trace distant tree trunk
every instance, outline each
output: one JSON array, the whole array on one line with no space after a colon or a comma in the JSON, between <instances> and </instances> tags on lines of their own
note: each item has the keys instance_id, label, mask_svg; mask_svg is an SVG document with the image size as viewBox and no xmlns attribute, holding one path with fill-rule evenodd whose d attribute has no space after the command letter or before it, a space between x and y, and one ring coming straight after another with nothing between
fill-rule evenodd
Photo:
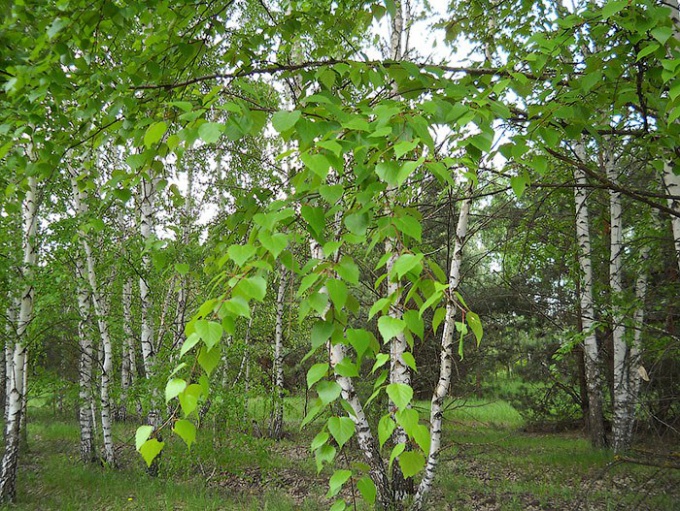
<instances>
[{"instance_id":1,"label":"distant tree trunk","mask_svg":"<svg viewBox=\"0 0 680 511\"><path fill-rule=\"evenodd\" d=\"M634 329L633 340L630 348L628 374L628 383L631 399L627 402L629 409L628 414L634 418L627 424L628 430L624 432L626 437L632 440L635 424L635 413L639 398L640 385L642 377L648 379L645 369L641 364L641 345L644 322L648 277L647 262L649 258L650 249L650 245L645 245L641 251L638 277L636 281L635 292L637 305L634 314Z\"/></svg>"},{"instance_id":2,"label":"distant tree trunk","mask_svg":"<svg viewBox=\"0 0 680 511\"><path fill-rule=\"evenodd\" d=\"M282 266L279 281L279 285L277 297L277 303L275 327L274 352L273 362L273 373L274 379L273 384L274 404L269 430L269 437L275 439L280 439L283 435L283 419L284 409L283 405L284 391L283 348L283 325L285 302L285 295L288 278L288 273L285 267Z\"/></svg>"},{"instance_id":3,"label":"distant tree trunk","mask_svg":"<svg viewBox=\"0 0 680 511\"><path fill-rule=\"evenodd\" d=\"M459 309L454 293L459 289L462 260L462 252L466 240L473 185L471 182L468 189L466 198L462 201L457 223L454 247L451 260L447 306L441 341L440 364L439 378L432 397L430 411L430 430L431 442L424 474L416 493L411 509L415 511L422 509L433 483L441 445L444 401L450 387L455 343L456 319Z\"/></svg>"},{"instance_id":4,"label":"distant tree trunk","mask_svg":"<svg viewBox=\"0 0 680 511\"><path fill-rule=\"evenodd\" d=\"M85 256L87 278L90 288L90 293L100 335L103 357L101 366L100 397L102 431L104 443L104 462L113 468L116 464L112 432L112 416L110 394L110 389L113 367L113 358L111 338L108 326L106 305L98 285L95 263L91 245L85 232L79 231L81 245ZM85 192L79 189L76 172L72 169L72 182L73 196L76 209L80 216L85 216L88 212Z\"/></svg>"},{"instance_id":5,"label":"distant tree trunk","mask_svg":"<svg viewBox=\"0 0 680 511\"><path fill-rule=\"evenodd\" d=\"M81 460L85 463L90 463L96 460L96 456L93 429L94 418L92 414L92 381L93 359L93 342L88 326L90 319L90 294L88 290L86 271L80 258L76 258L77 299L80 318L78 324L78 332L80 353L79 370L79 413L80 435L80 452Z\"/></svg>"},{"instance_id":6,"label":"distant tree trunk","mask_svg":"<svg viewBox=\"0 0 680 511\"><path fill-rule=\"evenodd\" d=\"M673 166L667 162L664 164L663 179L664 185L669 195L676 197L680 196L680 175L675 174ZM671 216L671 224L676 255L676 261L680 270L680 217L676 216ZM668 206L680 215L680 199L668 198Z\"/></svg>"},{"instance_id":7,"label":"distant tree trunk","mask_svg":"<svg viewBox=\"0 0 680 511\"><path fill-rule=\"evenodd\" d=\"M19 311L12 355L12 369L8 376L9 383L7 420L5 426L5 447L0 470L0 503L7 503L16 501L16 483L20 442L20 429L22 410L23 396L25 392L24 377L27 329L32 319L34 303L33 268L36 262L37 248L36 244L37 218L36 195L37 182L35 176L28 176L27 181L28 185L22 205L22 213L23 225L22 233L23 239L23 259L21 269L21 283L22 287Z\"/></svg>"},{"instance_id":8,"label":"distant tree trunk","mask_svg":"<svg viewBox=\"0 0 680 511\"><path fill-rule=\"evenodd\" d=\"M121 395L119 413L121 419L125 420L127 416L127 404L128 392L133 383L137 373L134 336L132 325L132 316L131 312L132 296L132 280L128 277L123 286L122 296L123 316L123 327L124 339L122 347L121 380Z\"/></svg>"},{"instance_id":9,"label":"distant tree trunk","mask_svg":"<svg viewBox=\"0 0 680 511\"><path fill-rule=\"evenodd\" d=\"M578 246L580 271L580 308L584 339L583 343L584 351L584 361L586 372L586 382L589 402L588 409L589 413L588 422L591 442L594 447L603 447L605 443L605 435L602 408L601 379L599 365L599 351L595 332L593 327L595 314L593 298L593 285L591 251L588 211L586 201L587 194L586 183L586 175L582 169L575 167L574 174L576 185L574 189L576 218L576 233ZM578 142L576 146L576 154L581 161L586 162L586 151L583 142Z\"/></svg>"}]
</instances>

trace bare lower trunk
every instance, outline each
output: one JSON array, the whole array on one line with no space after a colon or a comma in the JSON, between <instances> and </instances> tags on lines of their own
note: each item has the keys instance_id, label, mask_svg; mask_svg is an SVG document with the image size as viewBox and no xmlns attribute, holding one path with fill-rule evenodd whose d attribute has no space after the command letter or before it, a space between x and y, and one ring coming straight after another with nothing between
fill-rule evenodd
<instances>
[{"instance_id":1,"label":"bare lower trunk","mask_svg":"<svg viewBox=\"0 0 680 511\"><path fill-rule=\"evenodd\" d=\"M342 389L342 397L351 407L355 414L349 416L355 424L355 432L358 445L366 463L369 467L369 474L377 489L377 501L381 508L386 510L394 508L395 497L388 476L386 468L376 441L372 433L360 400L357 395L351 378L336 375L336 381ZM338 343L330 348L330 366L334 368L346 357L346 348L344 344Z\"/></svg>"},{"instance_id":2,"label":"bare lower trunk","mask_svg":"<svg viewBox=\"0 0 680 511\"><path fill-rule=\"evenodd\" d=\"M34 290L32 283L33 268L36 262L36 226L37 222L36 209L36 178L32 176L28 178L28 186L22 207L23 229L23 260L21 270L23 284L16 330L16 336L12 357L12 370L8 376L9 384L7 419L5 433L5 448L0 469L0 503L14 502L16 498L16 485L20 440L20 430L23 401L25 390L25 378L24 373L25 365L27 329L33 316Z\"/></svg>"},{"instance_id":3,"label":"bare lower trunk","mask_svg":"<svg viewBox=\"0 0 680 511\"><path fill-rule=\"evenodd\" d=\"M78 331L80 352L79 371L79 413L80 435L80 450L81 460L86 463L93 462L96 458L93 432L92 397L93 342L88 327L90 319L90 299L85 269L80 258L76 262L76 268L78 284L78 294L77 298L80 317L78 325Z\"/></svg>"},{"instance_id":4,"label":"bare lower trunk","mask_svg":"<svg viewBox=\"0 0 680 511\"><path fill-rule=\"evenodd\" d=\"M283 407L284 389L283 354L283 326L285 299L285 293L287 285L288 273L284 266L282 267L277 298L277 305L275 329L274 350L274 362L273 366L274 380L273 392L275 400L270 425L269 434L270 438L277 439L282 438L283 432L283 417L284 411Z\"/></svg>"},{"instance_id":5,"label":"bare lower trunk","mask_svg":"<svg viewBox=\"0 0 680 511\"><path fill-rule=\"evenodd\" d=\"M91 246L86 233L81 231L79 235L81 244L85 258L87 278L90 289L90 294L102 344L103 358L101 368L100 395L102 431L104 443L104 462L111 467L116 466L112 432L112 423L111 404L109 392L113 367L112 359L113 357L111 339L108 326L106 305L99 289L94 258ZM78 213L84 216L88 211L85 192L79 189L77 181L77 173L72 170L72 185L74 201Z\"/></svg>"},{"instance_id":6,"label":"bare lower trunk","mask_svg":"<svg viewBox=\"0 0 680 511\"><path fill-rule=\"evenodd\" d=\"M579 255L580 275L580 307L584 338L583 342L584 350L584 359L589 406L588 407L589 415L588 420L591 442L594 447L603 447L605 443L605 435L602 410L601 383L599 364L599 351L594 329L594 320L595 314L593 298L593 285L590 234L589 228L588 209L586 203L587 190L585 173L578 166L574 170L576 185L574 189L576 218L576 231ZM585 162L585 146L579 142L576 147L577 156Z\"/></svg>"},{"instance_id":7,"label":"bare lower trunk","mask_svg":"<svg viewBox=\"0 0 680 511\"><path fill-rule=\"evenodd\" d=\"M430 431L431 443L424 474L416 493L411 509L415 511L422 509L431 488L433 482L441 445L444 401L450 387L455 343L455 325L458 308L454 295L459 286L462 261L462 251L466 240L469 215L471 203L472 183L468 190L468 197L462 201L457 224L455 241L451 262L449 280L449 298L447 302L446 315L442 334L439 378L432 397L430 411Z\"/></svg>"},{"instance_id":8,"label":"bare lower trunk","mask_svg":"<svg viewBox=\"0 0 680 511\"><path fill-rule=\"evenodd\" d=\"M146 379L151 380L154 376L155 359L156 351L154 343L154 329L152 313L152 302L150 288L148 280L151 272L151 262L148 245L152 237L154 228L154 213L153 209L154 197L156 190L153 178L143 178L140 211L141 215L140 228L140 234L146 246L142 258L142 274L139 281L141 309L141 340L142 356ZM153 427L155 432L162 422L160 407L160 397L156 390L152 390L151 403L150 409L147 415L147 424ZM160 458L158 455L148 470L151 475L157 475ZM158 434L157 438L161 440Z\"/></svg>"},{"instance_id":9,"label":"bare lower trunk","mask_svg":"<svg viewBox=\"0 0 680 511\"><path fill-rule=\"evenodd\" d=\"M622 300L622 256L623 248L621 193L610 189L610 254L609 277L610 284L612 331L614 357L613 372L613 409L614 413L613 422L613 446L616 453L626 450L630 445L631 438L626 434L633 429L629 426L634 420L634 415L630 414L632 410L630 404L633 398L630 394L629 381L630 361L628 348L625 338L625 328L623 323ZM613 163L609 157L605 165L608 179L613 182L619 181Z\"/></svg>"},{"instance_id":10,"label":"bare lower trunk","mask_svg":"<svg viewBox=\"0 0 680 511\"><path fill-rule=\"evenodd\" d=\"M627 404L629 408L627 414L633 418L628 422L627 429L624 433L628 445L632 445L633 434L635 423L635 415L639 397L640 385L643 374L647 378L645 369L641 364L641 345L644 322L648 275L647 267L647 263L649 256L650 248L648 244L641 250L641 261L640 268L635 288L636 301L637 303L634 315L634 331L632 344L630 350L628 373L630 398Z\"/></svg>"}]
</instances>

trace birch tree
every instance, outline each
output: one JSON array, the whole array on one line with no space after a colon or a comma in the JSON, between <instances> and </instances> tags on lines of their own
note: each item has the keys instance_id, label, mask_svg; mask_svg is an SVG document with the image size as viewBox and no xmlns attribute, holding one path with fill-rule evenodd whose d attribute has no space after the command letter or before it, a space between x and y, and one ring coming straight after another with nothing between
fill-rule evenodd
<instances>
[{"instance_id":1,"label":"birch tree","mask_svg":"<svg viewBox=\"0 0 680 511\"><path fill-rule=\"evenodd\" d=\"M11 341L13 347L10 351L12 365L8 367L7 418L5 426L5 445L0 472L0 502L7 503L16 501L16 484L19 454L21 416L23 409L23 397L26 391L24 374L29 326L32 320L34 304L34 284L32 280L38 249L36 240L37 224L37 179L34 175L26 178L26 187L22 204L22 247L23 257L21 265L21 278L16 280L20 290L20 302L15 336Z\"/></svg>"},{"instance_id":2,"label":"birch tree","mask_svg":"<svg viewBox=\"0 0 680 511\"><path fill-rule=\"evenodd\" d=\"M603 419L601 389L600 362L599 350L595 333L595 310L593 298L593 282L589 217L587 201L586 176L580 166L574 166L574 173L575 185L574 193L576 220L576 234L578 249L578 258L580 270L579 300L580 304L579 311L582 328L587 391L588 395L588 423L591 442L594 447L605 447L605 436ZM576 143L575 152L578 159L581 163L586 163L586 150L583 140Z\"/></svg>"},{"instance_id":3,"label":"birch tree","mask_svg":"<svg viewBox=\"0 0 680 511\"><path fill-rule=\"evenodd\" d=\"M108 466L115 467L116 463L115 452L113 442L112 424L113 420L111 405L110 388L113 372L113 351L111 337L109 329L107 309L97 276L96 266L91 244L85 231L80 228L78 234L85 261L85 269L90 289L90 295L101 342L101 365L100 398L101 420L104 448L104 461ZM74 204L79 217L83 219L88 213L87 194L79 185L78 179L79 175L75 168L71 168L70 173Z\"/></svg>"}]
</instances>

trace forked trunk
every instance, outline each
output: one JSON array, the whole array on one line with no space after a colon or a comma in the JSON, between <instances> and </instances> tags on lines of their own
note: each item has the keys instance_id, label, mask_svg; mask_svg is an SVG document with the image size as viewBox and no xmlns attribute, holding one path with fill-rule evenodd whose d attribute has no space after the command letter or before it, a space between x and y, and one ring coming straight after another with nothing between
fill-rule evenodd
<instances>
[{"instance_id":1,"label":"forked trunk","mask_svg":"<svg viewBox=\"0 0 680 511\"><path fill-rule=\"evenodd\" d=\"M418 487L411 509L415 511L422 509L433 483L441 445L444 403L451 381L455 341L455 326L458 309L454 294L459 286L462 261L462 251L466 240L469 215L471 201L470 197L473 187L472 182L468 190L468 196L462 202L457 224L454 248L452 255L449 278L449 297L447 304L445 320L442 335L440 359L440 371L438 381L432 397L430 411L430 432L431 442L424 474Z\"/></svg>"},{"instance_id":2,"label":"forked trunk","mask_svg":"<svg viewBox=\"0 0 680 511\"><path fill-rule=\"evenodd\" d=\"M85 232L80 231L79 235L82 248L85 256L87 279L90 289L90 294L101 340L101 347L103 354L101 369L100 394L101 416L102 431L104 443L104 462L112 468L116 464L112 432L112 423L111 402L109 392L113 367L112 359L113 357L111 341L107 320L107 312L103 297L100 292L97 279L95 263L91 245ZM82 216L86 215L88 211L85 192L79 189L76 172L72 169L72 185L74 201L77 212Z\"/></svg>"}]
</instances>

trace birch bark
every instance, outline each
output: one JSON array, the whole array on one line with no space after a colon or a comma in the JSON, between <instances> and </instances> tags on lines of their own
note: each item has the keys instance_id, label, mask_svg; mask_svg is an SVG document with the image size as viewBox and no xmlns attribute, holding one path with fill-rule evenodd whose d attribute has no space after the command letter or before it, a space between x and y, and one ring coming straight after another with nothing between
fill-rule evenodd
<instances>
[{"instance_id":1,"label":"birch bark","mask_svg":"<svg viewBox=\"0 0 680 511\"><path fill-rule=\"evenodd\" d=\"M23 259L21 269L22 278L21 282L23 286L21 294L20 304L13 350L11 371L8 375L9 384L7 400L8 402L7 419L5 427L5 447L0 470L0 503L14 502L16 498L16 483L19 453L21 416L23 396L25 392L24 377L27 329L32 319L34 303L33 268L36 262L37 250L36 238L37 214L36 192L37 182L33 175L27 178L28 187L22 205L22 218L23 222L22 235Z\"/></svg>"},{"instance_id":2,"label":"birch bark","mask_svg":"<svg viewBox=\"0 0 680 511\"><path fill-rule=\"evenodd\" d=\"M393 272L393 268L403 249L403 244L399 238L387 238L384 243L385 254L391 254L386 264L387 280L387 296L394 298L389 310L389 316L400 321L403 316L403 308L400 282L389 277ZM411 385L411 377L409 369L403 358L407 345L405 334L401 332L390 341L390 383ZM404 24L404 6L400 0L396 0L394 14L391 21L390 42L390 58L396 61L403 59L403 47L402 42L405 33ZM403 502L410 495L414 493L413 480L404 478L399 463L394 463L392 471L392 488L396 502ZM392 436L393 445L403 444L408 445L408 436L401 426L397 425ZM386 214L390 216L394 214L390 207L397 201L397 188L390 188L386 191L389 202ZM398 407L391 400L388 408L393 419ZM396 95L398 91L395 85L392 92Z\"/></svg>"},{"instance_id":3,"label":"birch bark","mask_svg":"<svg viewBox=\"0 0 680 511\"><path fill-rule=\"evenodd\" d=\"M580 311L584 336L583 346L586 377L586 384L588 395L588 422L591 442L594 447L604 447L605 441L600 383L599 352L594 329L594 320L595 314L593 298L593 285L590 236L588 210L586 202L587 194L585 187L587 183L585 172L581 169L575 166L574 173L576 184L574 189L576 220L576 233L578 248L578 255L580 270ZM576 155L582 162L586 162L586 150L583 142L577 142L575 149Z\"/></svg>"},{"instance_id":4,"label":"birch bark","mask_svg":"<svg viewBox=\"0 0 680 511\"><path fill-rule=\"evenodd\" d=\"M629 403L631 399L628 373L630 369L628 349L625 338L624 316L622 311L621 304L623 290L622 279L622 264L623 242L621 196L619 192L609 189L610 207L610 256L609 273L611 304L611 313L614 361L613 369L614 393L613 447L616 452L624 451L629 445L630 440L627 436L628 424L635 419L630 414L631 409ZM608 151L605 161L605 171L609 180L615 184L618 180L618 176L611 155Z\"/></svg>"},{"instance_id":5,"label":"birch bark","mask_svg":"<svg viewBox=\"0 0 680 511\"><path fill-rule=\"evenodd\" d=\"M672 198L675 197L680 197L680 175L675 174L673 166L669 163L665 161L663 173L663 182L667 192L671 196L668 200L668 206L672 209L680 214L680 199ZM671 216L671 224L674 244L676 255L676 261L680 270L680 216Z\"/></svg>"},{"instance_id":6,"label":"birch bark","mask_svg":"<svg viewBox=\"0 0 680 511\"><path fill-rule=\"evenodd\" d=\"M103 356L101 366L100 395L102 431L104 443L104 460L106 464L112 467L116 465L115 455L112 432L112 417L110 393L110 389L113 367L113 358L111 338L107 321L106 306L98 285L94 258L91 245L85 232L81 230L79 234L81 244L85 257L87 277L90 288L90 293L100 335L101 341L101 348ZM88 212L85 192L79 189L76 172L71 169L71 181L75 206L79 216L84 217Z\"/></svg>"},{"instance_id":7,"label":"birch bark","mask_svg":"<svg viewBox=\"0 0 680 511\"><path fill-rule=\"evenodd\" d=\"M458 308L454 295L460 285L460 273L462 262L462 252L466 239L473 186L472 182L468 189L467 197L462 201L457 223L454 249L452 254L449 278L449 296L441 341L440 368L439 378L432 397L430 409L430 432L431 442L424 474L419 485L411 507L412 511L418 511L422 508L431 489L438 461L441 443L444 401L451 383L452 367L454 352L455 338L454 340L456 316Z\"/></svg>"},{"instance_id":8,"label":"birch bark","mask_svg":"<svg viewBox=\"0 0 680 511\"><path fill-rule=\"evenodd\" d=\"M92 414L93 403L92 390L93 354L93 344L88 325L90 321L90 296L86 271L79 256L76 260L76 273L78 285L77 296L79 315L78 332L80 352L79 369L79 413L80 435L80 452L81 460L86 463L92 462L96 459L93 429L94 416Z\"/></svg>"},{"instance_id":9,"label":"birch bark","mask_svg":"<svg viewBox=\"0 0 680 511\"><path fill-rule=\"evenodd\" d=\"M272 412L272 418L270 424L269 437L277 440L283 437L283 416L284 412L283 408L284 388L283 355L283 326L285 299L285 295L288 279L288 273L285 267L282 266L277 297L277 302L275 326L274 353L274 362L273 366L274 380L273 391L275 398L275 403Z\"/></svg>"}]
</instances>

